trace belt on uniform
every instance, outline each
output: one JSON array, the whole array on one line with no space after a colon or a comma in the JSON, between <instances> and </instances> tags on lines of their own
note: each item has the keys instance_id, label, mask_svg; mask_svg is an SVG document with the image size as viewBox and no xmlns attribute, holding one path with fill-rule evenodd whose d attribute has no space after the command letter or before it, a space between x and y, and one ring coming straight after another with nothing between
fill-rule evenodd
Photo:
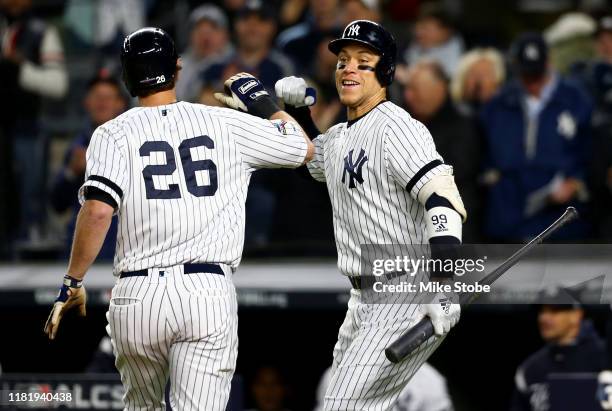
<instances>
[{"instance_id":1,"label":"belt on uniform","mask_svg":"<svg viewBox=\"0 0 612 411\"><path fill-rule=\"evenodd\" d=\"M399 272L394 272L387 274L379 276L372 276L374 275L366 276L348 276L350 282L353 288L357 290L361 290L364 285L371 286L374 282L386 280L390 280L407 274L408 273L401 271L397 271Z\"/></svg>"},{"instance_id":2,"label":"belt on uniform","mask_svg":"<svg viewBox=\"0 0 612 411\"><path fill-rule=\"evenodd\" d=\"M224 275L223 271L219 264L205 263L189 263L183 265L184 270L184 274L203 273L211 273L220 275ZM131 271L127 271L121 272L119 278L122 278L138 276L148 276L148 269L142 269L144 270Z\"/></svg>"}]
</instances>

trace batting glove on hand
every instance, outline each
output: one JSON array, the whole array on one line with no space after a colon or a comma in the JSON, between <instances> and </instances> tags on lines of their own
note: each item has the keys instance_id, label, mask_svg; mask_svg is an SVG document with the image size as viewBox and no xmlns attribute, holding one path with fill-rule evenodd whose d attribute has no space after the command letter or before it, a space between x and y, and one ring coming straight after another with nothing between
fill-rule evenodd
<instances>
[{"instance_id":1,"label":"batting glove on hand","mask_svg":"<svg viewBox=\"0 0 612 411\"><path fill-rule=\"evenodd\" d=\"M80 316L86 316L86 294L85 289L82 285L82 281L77 280L67 275L64 278L62 286L52 308L51 312L44 327L44 331L52 341L55 337L61 320L66 311L67 311L74 307L78 308L78 312Z\"/></svg>"},{"instance_id":2,"label":"batting glove on hand","mask_svg":"<svg viewBox=\"0 0 612 411\"><path fill-rule=\"evenodd\" d=\"M599 373L598 378L597 398L603 410L612 410L612 371L608 370Z\"/></svg>"},{"instance_id":3,"label":"batting glove on hand","mask_svg":"<svg viewBox=\"0 0 612 411\"><path fill-rule=\"evenodd\" d=\"M290 105L297 108L305 106L310 106L316 104L316 92L314 88L308 87L306 82L303 78L292 76L279 79L275 85L276 96L283 100L286 105Z\"/></svg>"},{"instance_id":4,"label":"batting glove on hand","mask_svg":"<svg viewBox=\"0 0 612 411\"><path fill-rule=\"evenodd\" d=\"M252 75L244 72L234 75L224 82L225 89L225 93L215 93L214 97L228 107L246 112L265 119L269 119L273 114L281 110L266 90L261 81Z\"/></svg>"},{"instance_id":5,"label":"batting glove on hand","mask_svg":"<svg viewBox=\"0 0 612 411\"><path fill-rule=\"evenodd\" d=\"M459 298L455 295L448 296L438 292L430 303L420 305L421 312L430 318L434 329L435 335L440 336L444 335L449 332L452 327L459 321L461 309L459 304L457 302Z\"/></svg>"}]
</instances>

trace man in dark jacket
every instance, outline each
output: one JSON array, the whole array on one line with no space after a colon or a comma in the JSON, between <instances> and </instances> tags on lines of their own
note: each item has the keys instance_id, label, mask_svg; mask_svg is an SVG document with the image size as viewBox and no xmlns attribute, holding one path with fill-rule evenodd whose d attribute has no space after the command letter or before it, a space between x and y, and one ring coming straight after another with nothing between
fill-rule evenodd
<instances>
[{"instance_id":1,"label":"man in dark jacket","mask_svg":"<svg viewBox=\"0 0 612 411\"><path fill-rule=\"evenodd\" d=\"M470 211L470 216L463 228L463 243L477 243L479 239L481 207L481 196L477 182L481 164L481 144L473 121L459 112L452 103L449 94L449 82L440 64L432 61L423 61L413 64L407 74L404 87L404 99L410 113L414 117L425 124L431 133L438 151L442 156L446 164L453 166L455 180L466 208Z\"/></svg>"},{"instance_id":2,"label":"man in dark jacket","mask_svg":"<svg viewBox=\"0 0 612 411\"><path fill-rule=\"evenodd\" d=\"M549 376L553 373L596 373L604 369L606 362L606 352L604 343L595 331L591 322L583 319L584 314L582 308L576 304L553 304L541 306L538 316L538 324L541 336L547 344L527 359L518 367L515 378L515 389L512 401L511 411L550 411L549 382Z\"/></svg>"},{"instance_id":3,"label":"man in dark jacket","mask_svg":"<svg viewBox=\"0 0 612 411\"><path fill-rule=\"evenodd\" d=\"M65 155L63 167L56 177L50 192L50 202L55 211L61 213L71 209L72 215L67 227L66 239L65 256L69 256L76 222L77 215L81 207L78 201L78 191L84 180L86 163L85 156L93 131L100 125L112 119L123 112L127 105L127 101L117 80L104 77L96 77L89 82L84 104L88 119L82 130L72 142ZM101 250L98 256L98 260L112 260L114 256L117 228L117 219L114 218Z\"/></svg>"},{"instance_id":4,"label":"man in dark jacket","mask_svg":"<svg viewBox=\"0 0 612 411\"><path fill-rule=\"evenodd\" d=\"M583 211L588 195L585 185L591 135L590 125L592 106L589 99L580 88L562 78L550 69L547 46L539 34L525 34L516 41L512 48L513 63L518 79L504 88L484 107L480 117L488 144L486 181L489 185L488 200L485 227L487 233L491 238L501 241L523 241L542 231L556 219L569 204ZM588 234L588 228L583 219L569 224L557 233L556 240L575 240L585 238Z\"/></svg>"},{"instance_id":5,"label":"man in dark jacket","mask_svg":"<svg viewBox=\"0 0 612 411\"><path fill-rule=\"evenodd\" d=\"M3 180L1 184L9 184L14 186L16 192L2 199L10 204L17 201L20 215L12 224L18 227L16 235L24 245L39 240L44 230L45 216L45 196L46 136L39 120L43 98L59 99L65 96L68 86L68 78L64 63L63 48L58 30L32 15L32 0L2 0L0 4L0 85L0 93L5 103L0 111L0 135L4 140L0 149L3 150L1 159L12 166L12 170L8 170L8 176L12 181Z\"/></svg>"}]
</instances>

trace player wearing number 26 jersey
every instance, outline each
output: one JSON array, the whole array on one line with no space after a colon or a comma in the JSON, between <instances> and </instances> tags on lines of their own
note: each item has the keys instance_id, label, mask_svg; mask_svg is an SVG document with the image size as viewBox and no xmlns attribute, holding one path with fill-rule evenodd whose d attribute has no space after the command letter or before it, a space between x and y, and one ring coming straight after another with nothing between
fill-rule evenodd
<instances>
[{"instance_id":1,"label":"player wearing number 26 jersey","mask_svg":"<svg viewBox=\"0 0 612 411\"><path fill-rule=\"evenodd\" d=\"M250 176L257 168L298 167L312 157L313 146L294 120L274 104L259 80L244 73L226 83L232 99L240 100L242 110L258 116L224 108L216 108L176 101L174 83L181 67L172 39L161 29L144 28L126 37L122 51L123 78L129 91L139 98L139 106L104 124L94 132L87 153L86 180L78 194L82 205L77 222L74 244L67 273L44 330L54 339L62 316L70 307L78 307L85 315L85 295L82 279L98 253L113 214L118 214L119 224L114 269L117 280L113 289L108 314L108 331L125 391L125 410L165 410L164 394L166 383L170 379L170 406L180 410L225 410L237 356L237 302L232 276L240 261L245 231L245 203Z\"/></svg>"},{"instance_id":2,"label":"player wearing number 26 jersey","mask_svg":"<svg viewBox=\"0 0 612 411\"><path fill-rule=\"evenodd\" d=\"M82 201L88 187L99 188L112 195L119 206L116 210L120 215L114 270L115 274L153 267L198 262L217 262L235 269L240 261L244 239L245 203L249 179L254 170L265 167L297 167L303 162L307 148L300 129L289 123L272 122L233 110L183 102L168 105L134 108L102 126L94 132L87 155L87 170L86 181L80 192Z\"/></svg>"}]
</instances>

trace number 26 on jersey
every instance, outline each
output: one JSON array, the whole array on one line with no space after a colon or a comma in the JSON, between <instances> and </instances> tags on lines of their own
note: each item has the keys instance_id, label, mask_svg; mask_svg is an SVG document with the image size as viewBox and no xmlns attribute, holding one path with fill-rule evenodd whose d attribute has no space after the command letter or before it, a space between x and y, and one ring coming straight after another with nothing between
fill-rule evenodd
<instances>
[{"instance_id":1,"label":"number 26 on jersey","mask_svg":"<svg viewBox=\"0 0 612 411\"><path fill-rule=\"evenodd\" d=\"M178 147L185 180L188 192L197 197L213 196L218 189L217 166L211 159L193 160L190 152L192 148L203 147L214 150L214 142L210 137L203 135L184 140ZM156 152L165 154L165 164L148 165L142 170L146 191L146 199L173 199L182 198L178 183L169 183L167 189L159 189L154 186L153 176L171 176L176 170L176 164L174 150L167 141L147 141L139 148L140 157L147 157ZM209 178L208 184L199 185L196 178L196 171L207 171Z\"/></svg>"}]
</instances>

